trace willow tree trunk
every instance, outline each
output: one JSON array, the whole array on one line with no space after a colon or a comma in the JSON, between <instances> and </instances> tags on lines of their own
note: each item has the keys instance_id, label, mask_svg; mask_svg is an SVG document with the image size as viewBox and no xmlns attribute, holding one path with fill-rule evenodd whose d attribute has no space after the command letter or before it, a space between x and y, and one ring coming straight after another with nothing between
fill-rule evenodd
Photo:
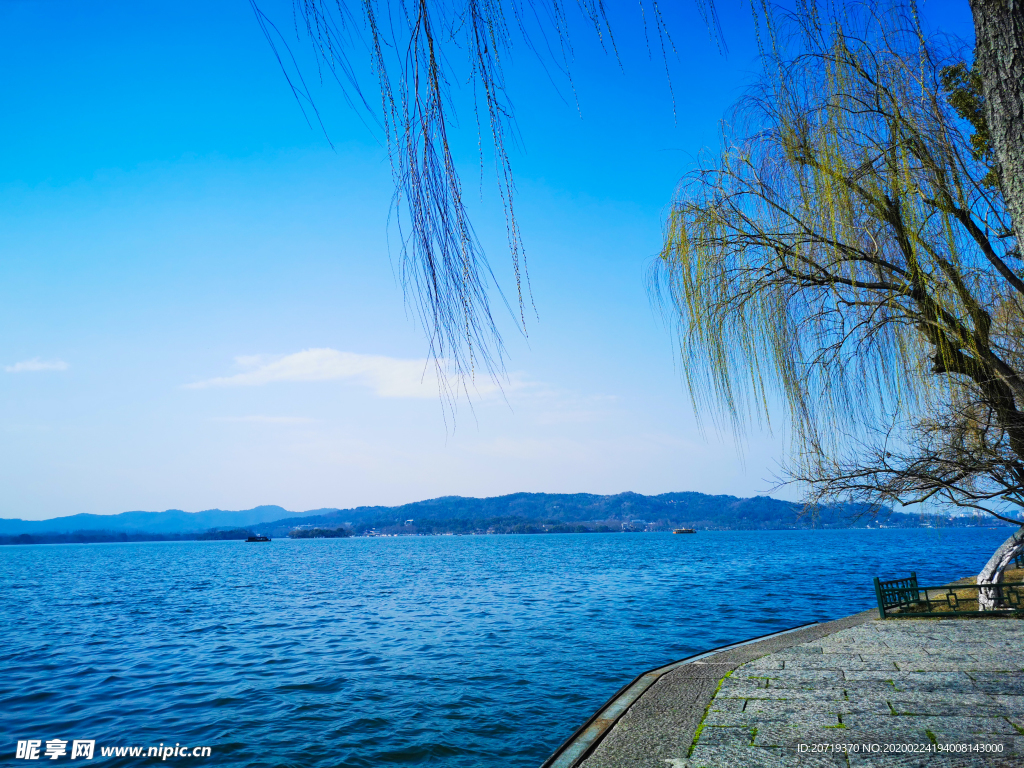
<instances>
[{"instance_id":1,"label":"willow tree trunk","mask_svg":"<svg viewBox=\"0 0 1024 768\"><path fill-rule=\"evenodd\" d=\"M976 33L975 66L981 78L986 107L986 118L1000 170L1002 188L1017 237L1018 252L1024 251L1024 0L970 0ZM1012 558L1024 550L1024 527L1013 535L994 555L978 577L978 584L1000 583L1004 570ZM991 609L996 602L993 590L982 590L979 595L980 607Z\"/></svg>"},{"instance_id":2,"label":"willow tree trunk","mask_svg":"<svg viewBox=\"0 0 1024 768\"><path fill-rule=\"evenodd\" d=\"M1012 217L1019 247L1024 247L1024 0L971 0L976 36L975 65L981 78L986 105L988 127L993 140L996 158L999 163L1004 194Z\"/></svg>"},{"instance_id":3,"label":"willow tree trunk","mask_svg":"<svg viewBox=\"0 0 1024 768\"><path fill-rule=\"evenodd\" d=\"M1002 583L1004 571L1016 556L1024 552L1024 528L1018 528L992 556L977 578L977 585L996 584ZM994 589L980 589L978 598L980 610L992 610L998 607L998 592Z\"/></svg>"}]
</instances>

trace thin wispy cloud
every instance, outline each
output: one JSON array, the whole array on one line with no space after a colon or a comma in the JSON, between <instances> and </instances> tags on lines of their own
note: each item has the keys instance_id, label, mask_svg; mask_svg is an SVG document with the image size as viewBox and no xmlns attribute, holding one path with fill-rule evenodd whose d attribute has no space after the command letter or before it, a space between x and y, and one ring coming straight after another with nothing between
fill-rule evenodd
<instances>
[{"instance_id":1,"label":"thin wispy cloud","mask_svg":"<svg viewBox=\"0 0 1024 768\"><path fill-rule=\"evenodd\" d=\"M260 415L248 415L250 416L230 417L216 417L211 420L217 422L240 423L248 423L282 425L292 425L317 423L316 419L304 417L272 416Z\"/></svg>"},{"instance_id":2,"label":"thin wispy cloud","mask_svg":"<svg viewBox=\"0 0 1024 768\"><path fill-rule=\"evenodd\" d=\"M433 362L425 359L403 359L338 351L330 348L317 348L279 357L261 356L235 357L235 365L246 370L233 375L214 378L185 385L188 389L259 386L282 382L317 382L349 380L370 387L379 397L396 398L437 398L440 390L436 367ZM478 382L470 387L478 395L498 390L497 386L488 380Z\"/></svg>"},{"instance_id":3,"label":"thin wispy cloud","mask_svg":"<svg viewBox=\"0 0 1024 768\"><path fill-rule=\"evenodd\" d=\"M19 362L12 365L5 366L4 370L8 373L42 372L49 371L65 371L70 367L69 364L61 360L54 360L46 361L39 358L32 358L34 359Z\"/></svg>"}]
</instances>

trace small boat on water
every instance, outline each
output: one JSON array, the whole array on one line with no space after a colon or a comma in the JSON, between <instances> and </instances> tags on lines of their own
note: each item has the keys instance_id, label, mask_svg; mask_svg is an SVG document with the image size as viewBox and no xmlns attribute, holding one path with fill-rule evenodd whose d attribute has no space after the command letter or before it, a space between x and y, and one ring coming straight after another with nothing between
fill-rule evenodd
<instances>
[{"instance_id":1,"label":"small boat on water","mask_svg":"<svg viewBox=\"0 0 1024 768\"><path fill-rule=\"evenodd\" d=\"M263 535L255 535L249 536L246 540L246 542L269 542L272 540L268 537Z\"/></svg>"},{"instance_id":2,"label":"small boat on water","mask_svg":"<svg viewBox=\"0 0 1024 768\"><path fill-rule=\"evenodd\" d=\"M692 534L696 533L695 529L685 528L681 528L675 529L673 531L674 534Z\"/></svg>"}]
</instances>

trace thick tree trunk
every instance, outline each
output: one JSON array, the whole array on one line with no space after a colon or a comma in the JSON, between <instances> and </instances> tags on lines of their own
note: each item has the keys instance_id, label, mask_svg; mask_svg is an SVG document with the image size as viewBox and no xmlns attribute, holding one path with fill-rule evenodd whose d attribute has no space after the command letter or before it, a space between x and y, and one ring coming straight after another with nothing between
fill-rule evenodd
<instances>
[{"instance_id":1,"label":"thick tree trunk","mask_svg":"<svg viewBox=\"0 0 1024 768\"><path fill-rule=\"evenodd\" d=\"M1024 0L970 0L976 33L975 66L981 78L986 107L986 118L1000 169L1002 188L1012 220L1019 250L1024 250ZM1013 558L1024 550L1024 528L1020 528L995 553L977 578L978 585L1002 582L1003 572ZM979 608L985 611L997 607L997 591L981 589L979 593Z\"/></svg>"},{"instance_id":2,"label":"thick tree trunk","mask_svg":"<svg viewBox=\"0 0 1024 768\"><path fill-rule=\"evenodd\" d=\"M1002 583L1003 573L1014 557L1024 551L1024 526L1015 531L992 556L977 578L977 584L981 585ZM980 589L979 594L979 610L991 610L996 607L997 595L995 590Z\"/></svg>"},{"instance_id":3,"label":"thick tree trunk","mask_svg":"<svg viewBox=\"0 0 1024 768\"><path fill-rule=\"evenodd\" d=\"M986 118L994 145L996 158L1000 166L1003 189L1018 238L1018 247L1024 247L1024 0L971 0L976 36L975 65L981 78L986 105Z\"/></svg>"}]
</instances>

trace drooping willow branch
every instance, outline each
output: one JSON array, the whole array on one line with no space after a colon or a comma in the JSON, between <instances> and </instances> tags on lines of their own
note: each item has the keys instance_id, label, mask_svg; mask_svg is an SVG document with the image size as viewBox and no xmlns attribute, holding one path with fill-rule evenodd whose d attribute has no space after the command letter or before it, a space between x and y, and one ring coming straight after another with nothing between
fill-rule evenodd
<instances>
[{"instance_id":1,"label":"drooping willow branch","mask_svg":"<svg viewBox=\"0 0 1024 768\"><path fill-rule=\"evenodd\" d=\"M493 276L468 212L453 136L458 130L461 85L470 86L482 162L488 151L493 158L499 197L503 206L518 309L509 308L525 332L526 306L531 303L522 238L516 214L516 193L508 147L515 130L512 105L504 73L516 44L540 57L545 66L568 76L572 57L570 12L573 8L613 55L617 55L603 0L578 0L571 6L555 0L293 0L296 27L312 42L320 66L343 87L350 104L370 113L384 134L396 187L393 209L400 234L400 274L404 289L429 337L434 360L464 382L480 370L492 376L503 369L502 343L489 302L494 292L509 306ZM277 53L298 101L320 120L297 66L289 53ZM640 9L645 23L651 21L662 52L672 44L657 0ZM250 0L260 24L276 52L289 48L255 0ZM367 63L380 104L374 108L359 75ZM712 3L697 0L710 26L718 26Z\"/></svg>"}]
</instances>

